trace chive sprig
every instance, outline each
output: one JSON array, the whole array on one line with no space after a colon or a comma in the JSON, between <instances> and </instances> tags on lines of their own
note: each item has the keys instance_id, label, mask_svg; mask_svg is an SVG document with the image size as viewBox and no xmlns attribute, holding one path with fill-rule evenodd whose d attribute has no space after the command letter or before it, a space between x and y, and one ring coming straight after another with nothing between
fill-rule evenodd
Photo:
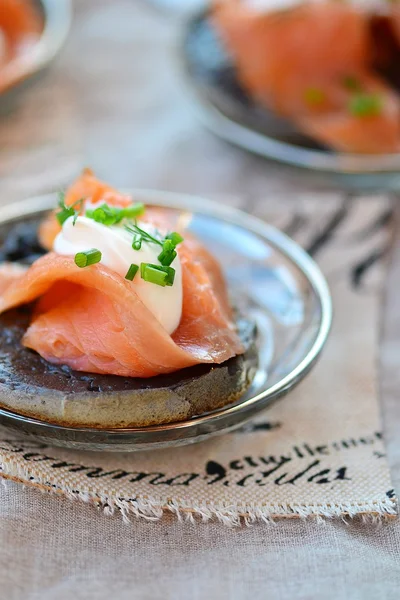
<instances>
[{"instance_id":1,"label":"chive sprig","mask_svg":"<svg viewBox=\"0 0 400 600\"><path fill-rule=\"evenodd\" d=\"M92 249L85 251L77 253L74 258L75 263L79 268L83 268L100 262L102 257L102 253L96 248L92 248Z\"/></svg>"}]
</instances>

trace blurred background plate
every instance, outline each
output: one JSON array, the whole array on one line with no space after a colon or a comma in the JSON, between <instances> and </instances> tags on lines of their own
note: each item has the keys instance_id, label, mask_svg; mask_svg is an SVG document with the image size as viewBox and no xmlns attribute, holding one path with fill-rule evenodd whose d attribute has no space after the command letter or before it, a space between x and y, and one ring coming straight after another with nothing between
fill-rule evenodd
<instances>
[{"instance_id":1,"label":"blurred background plate","mask_svg":"<svg viewBox=\"0 0 400 600\"><path fill-rule=\"evenodd\" d=\"M43 70L47 68L54 59L63 45L70 29L72 18L72 0L33 0L38 10L42 14L44 23L43 30L39 40L30 51L12 60L16 66L13 77L8 80L0 94L0 111L4 112L12 108L16 98Z\"/></svg>"},{"instance_id":2,"label":"blurred background plate","mask_svg":"<svg viewBox=\"0 0 400 600\"><path fill-rule=\"evenodd\" d=\"M342 180L353 187L372 187L399 188L400 154L380 155L355 155L333 152L321 146L293 128L290 124L266 109L257 105L247 94L237 81L234 66L224 49L207 16L206 11L189 19L187 26L182 47L182 59L185 78L200 120L215 134L234 144L259 155L299 167L336 174L349 175L351 179Z\"/></svg>"}]
</instances>

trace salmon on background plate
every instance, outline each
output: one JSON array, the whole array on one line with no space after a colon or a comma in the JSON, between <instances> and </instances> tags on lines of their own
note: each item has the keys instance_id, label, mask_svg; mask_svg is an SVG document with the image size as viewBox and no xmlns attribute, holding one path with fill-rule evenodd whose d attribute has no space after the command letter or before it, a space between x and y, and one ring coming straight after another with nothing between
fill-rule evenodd
<instances>
[{"instance_id":1,"label":"salmon on background plate","mask_svg":"<svg viewBox=\"0 0 400 600\"><path fill-rule=\"evenodd\" d=\"M22 67L21 59L29 59L34 47L38 42L43 31L43 20L41 15L37 8L37 3L33 0L0 0L0 92L4 89L8 87L9 83L19 76L19 71Z\"/></svg>"},{"instance_id":2,"label":"salmon on background plate","mask_svg":"<svg viewBox=\"0 0 400 600\"><path fill-rule=\"evenodd\" d=\"M371 22L374 8L383 3L341 2L334 0L322 0L270 2L253 0L215 0L210 17L234 62L238 79L248 93L260 103L293 122L296 127L311 137L339 151L370 154L396 153L400 151L400 97L390 83L383 80L374 69L373 58L376 54L373 44ZM398 10L391 8L394 23Z\"/></svg>"}]
</instances>

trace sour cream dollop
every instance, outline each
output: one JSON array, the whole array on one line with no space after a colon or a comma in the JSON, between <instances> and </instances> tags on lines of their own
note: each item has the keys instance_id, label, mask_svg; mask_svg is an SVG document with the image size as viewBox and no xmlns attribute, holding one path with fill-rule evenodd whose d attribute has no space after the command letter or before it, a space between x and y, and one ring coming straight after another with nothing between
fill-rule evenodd
<instances>
[{"instance_id":1,"label":"sour cream dollop","mask_svg":"<svg viewBox=\"0 0 400 600\"><path fill-rule=\"evenodd\" d=\"M57 253L62 255L73 256L77 253L96 248L102 253L101 263L124 277L128 271L131 264L149 263L159 265L158 256L161 251L161 247L153 243L143 242L140 250L133 250L132 245L133 236L120 225L106 226L87 217L79 216L74 226L73 217L69 217L64 223L61 231L57 236L53 245L53 250ZM130 283L141 300L169 334L173 333L180 323L182 312L182 274L178 248L178 255L170 265L175 269L174 285L164 287L142 280L139 271ZM152 225L140 220L140 227L154 237L155 230Z\"/></svg>"}]
</instances>

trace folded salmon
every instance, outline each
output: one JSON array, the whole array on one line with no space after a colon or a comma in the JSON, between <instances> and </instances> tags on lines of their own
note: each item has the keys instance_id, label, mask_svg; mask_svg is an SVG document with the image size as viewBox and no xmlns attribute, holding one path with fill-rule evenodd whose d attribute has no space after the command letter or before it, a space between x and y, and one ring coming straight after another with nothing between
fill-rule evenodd
<instances>
[{"instance_id":1,"label":"folded salmon","mask_svg":"<svg viewBox=\"0 0 400 600\"><path fill-rule=\"evenodd\" d=\"M221 363L244 350L233 325L222 275L217 263L197 241L184 242L180 250L183 278L183 308L181 321L177 330L170 336L140 299L129 281L99 263L80 270L72 258L49 253L36 261L27 272L10 283L0 298L0 312L39 299L32 322L23 339L24 345L35 350L49 362L68 365L76 370L133 377L147 377L171 372L200 363Z\"/></svg>"}]
</instances>

